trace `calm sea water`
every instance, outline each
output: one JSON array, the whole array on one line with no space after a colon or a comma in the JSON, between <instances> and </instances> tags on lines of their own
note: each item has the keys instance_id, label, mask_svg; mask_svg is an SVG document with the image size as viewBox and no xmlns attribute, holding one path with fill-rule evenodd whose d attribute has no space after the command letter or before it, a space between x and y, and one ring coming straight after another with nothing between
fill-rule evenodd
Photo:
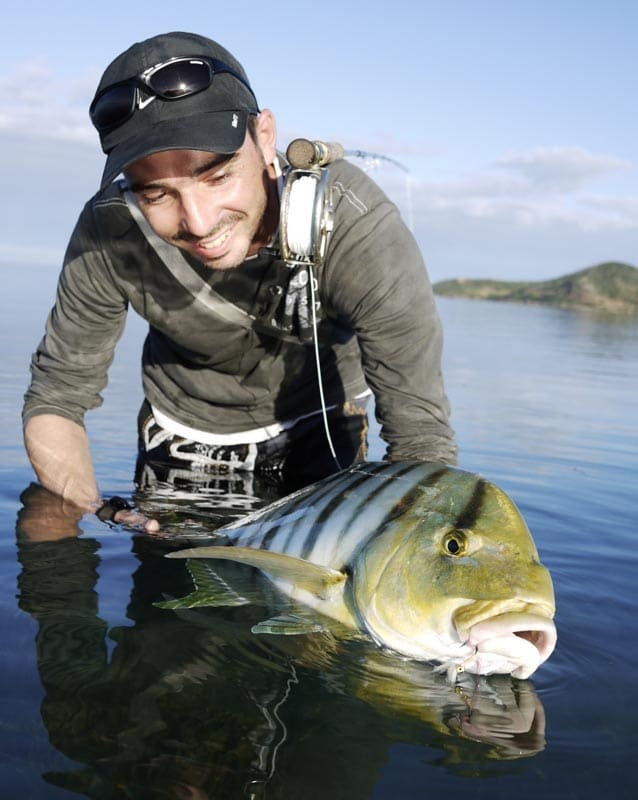
<instances>
[{"instance_id":1,"label":"calm sea water","mask_svg":"<svg viewBox=\"0 0 638 800\"><path fill-rule=\"evenodd\" d=\"M165 545L88 518L80 520L81 537L28 543L20 533L28 523L20 497L34 479L22 449L19 414L29 355L41 333L56 278L49 270L4 265L3 272L1 413L3 418L0 571L0 795L9 798L253 798L382 800L433 797L633 798L637 781L635 699L638 690L636 601L638 464L638 320L606 318L572 311L458 300L439 301L446 332L445 372L464 468L480 472L506 489L521 508L556 587L559 640L555 654L529 681L466 678L454 690L428 668L407 665L360 643L339 648L251 635L249 626L266 616L264 607L166 613L151 604L165 595L181 596L191 589L183 563L164 560ZM141 394L137 367L142 326L132 319L118 353L104 407L89 418L98 477L105 494L133 492L135 417ZM178 495L158 485L146 499L170 529L185 537L200 538L226 515L238 516L254 504L243 485L235 486L229 509L217 509L218 485ZM370 457L379 458L383 451L374 433ZM275 602L264 587L264 605Z\"/></svg>"}]
</instances>

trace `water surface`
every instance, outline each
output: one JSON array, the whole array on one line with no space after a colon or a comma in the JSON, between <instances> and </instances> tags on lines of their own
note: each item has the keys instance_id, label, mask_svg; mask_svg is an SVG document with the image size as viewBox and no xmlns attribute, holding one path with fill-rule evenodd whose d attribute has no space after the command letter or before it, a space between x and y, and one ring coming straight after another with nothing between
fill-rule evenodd
<instances>
[{"instance_id":1,"label":"water surface","mask_svg":"<svg viewBox=\"0 0 638 800\"><path fill-rule=\"evenodd\" d=\"M483 797L630 798L638 775L633 699L637 689L635 512L637 491L638 321L542 307L447 299L438 301L446 332L445 373L461 450L460 466L483 474L509 491L523 512L556 588L559 641L555 653L529 681L465 678L454 689L430 669L400 662L359 642L338 646L327 640L255 637L249 627L272 613L279 600L259 581L263 605L229 609L200 609L177 614L156 608L153 601L190 592L191 581L183 563L164 559L167 545L85 517L78 524L82 535L55 542L26 542L20 532L28 524L20 497L34 479L22 449L19 415L29 355L39 338L56 279L51 271L3 266L3 378L0 395L3 422L0 563L0 789L4 797L53 798L361 798ZM103 407L88 418L99 481L106 494L133 494L135 418L141 394L138 364L142 324L132 319L120 347ZM179 495L160 484L142 498L177 536L200 540L222 521L259 504L239 482L219 509L223 486L212 483ZM228 579L255 583L252 572L226 564ZM382 446L373 430L370 458L382 456Z\"/></svg>"}]
</instances>

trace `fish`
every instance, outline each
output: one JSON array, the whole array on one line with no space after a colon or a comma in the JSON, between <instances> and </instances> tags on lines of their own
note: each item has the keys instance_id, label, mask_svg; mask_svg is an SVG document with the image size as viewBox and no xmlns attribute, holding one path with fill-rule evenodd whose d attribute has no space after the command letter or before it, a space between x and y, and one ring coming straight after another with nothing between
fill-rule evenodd
<instances>
[{"instance_id":1,"label":"fish","mask_svg":"<svg viewBox=\"0 0 638 800\"><path fill-rule=\"evenodd\" d=\"M156 603L166 609L250 604L250 592L236 591L223 582L215 583L214 560L229 560L259 569L294 605L295 613L280 615L254 625L253 632L290 635L320 632L327 620L343 632L369 637L376 645L403 658L434 663L452 679L464 671L476 675L505 674L524 680L552 655L557 639L553 583L520 512L508 494L481 475L434 462L364 462L339 472L215 530L224 544L181 549L167 554L168 558L188 559L197 589L186 597Z\"/></svg>"}]
</instances>

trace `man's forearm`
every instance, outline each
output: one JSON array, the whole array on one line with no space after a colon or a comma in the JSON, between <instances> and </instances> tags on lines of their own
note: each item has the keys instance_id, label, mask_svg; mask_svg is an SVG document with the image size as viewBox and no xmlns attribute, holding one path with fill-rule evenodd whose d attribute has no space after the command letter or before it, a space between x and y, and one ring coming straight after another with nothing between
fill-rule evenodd
<instances>
[{"instance_id":1,"label":"man's forearm","mask_svg":"<svg viewBox=\"0 0 638 800\"><path fill-rule=\"evenodd\" d=\"M45 488L86 511L93 511L101 502L90 454L88 438L84 429L76 423L63 417L51 414L32 416L25 425L24 434L26 450L39 481Z\"/></svg>"}]
</instances>

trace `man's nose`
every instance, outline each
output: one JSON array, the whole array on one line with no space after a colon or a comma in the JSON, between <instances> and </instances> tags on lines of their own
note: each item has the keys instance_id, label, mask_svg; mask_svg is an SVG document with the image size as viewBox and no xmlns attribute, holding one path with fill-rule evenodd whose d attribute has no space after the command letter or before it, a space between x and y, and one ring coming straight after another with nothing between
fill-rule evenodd
<instances>
[{"instance_id":1,"label":"man's nose","mask_svg":"<svg viewBox=\"0 0 638 800\"><path fill-rule=\"evenodd\" d=\"M205 237L214 227L219 215L219 211L210 193L197 188L181 194L181 218L180 223L181 229L197 237Z\"/></svg>"}]
</instances>

